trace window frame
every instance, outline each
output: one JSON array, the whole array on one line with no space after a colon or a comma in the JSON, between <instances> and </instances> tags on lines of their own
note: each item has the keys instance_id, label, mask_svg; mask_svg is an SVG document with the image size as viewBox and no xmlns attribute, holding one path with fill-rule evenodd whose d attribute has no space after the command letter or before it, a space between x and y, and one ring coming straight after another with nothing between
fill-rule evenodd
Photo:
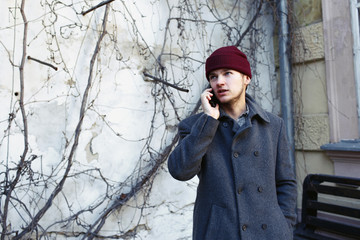
<instances>
[{"instance_id":1,"label":"window frame","mask_svg":"<svg viewBox=\"0 0 360 240\"><path fill-rule=\"evenodd\" d=\"M359 137L360 135L360 67L359 69L360 63L360 10L360 0L350 0L351 23L353 39L353 48L354 74L356 86L357 100L357 111L358 117L359 133Z\"/></svg>"}]
</instances>

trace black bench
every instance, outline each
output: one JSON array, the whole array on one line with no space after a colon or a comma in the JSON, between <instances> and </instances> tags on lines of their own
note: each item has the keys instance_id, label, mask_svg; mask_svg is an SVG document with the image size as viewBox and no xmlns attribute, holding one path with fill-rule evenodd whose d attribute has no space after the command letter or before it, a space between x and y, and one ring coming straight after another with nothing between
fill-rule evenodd
<instances>
[{"instance_id":1,"label":"black bench","mask_svg":"<svg viewBox=\"0 0 360 240\"><path fill-rule=\"evenodd\" d=\"M303 192L301 222L297 224L294 234L294 240L307 239L322 240L345 239L360 239L360 179L356 178L344 177L330 175L316 174L309 174L305 179L303 185Z\"/></svg>"}]
</instances>

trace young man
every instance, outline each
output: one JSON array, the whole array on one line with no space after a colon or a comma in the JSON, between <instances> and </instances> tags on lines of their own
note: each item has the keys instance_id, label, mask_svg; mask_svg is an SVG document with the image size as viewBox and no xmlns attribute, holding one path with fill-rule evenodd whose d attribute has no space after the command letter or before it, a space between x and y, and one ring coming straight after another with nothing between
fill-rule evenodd
<instances>
[{"instance_id":1,"label":"young man","mask_svg":"<svg viewBox=\"0 0 360 240\"><path fill-rule=\"evenodd\" d=\"M292 227L295 223L296 191L295 173L288 157L289 148L282 119L262 109L246 92L246 88L251 80L251 74L250 65L245 54L233 46L218 49L210 55L206 62L206 76L210 83L211 87L202 93L201 98L203 113L192 116L180 122L179 127L180 139L179 143L169 157L168 166L171 175L176 179L186 181L197 175L199 180L193 218L193 240L238 240L242 239L269 240L292 239ZM213 108L209 101L216 96L219 103Z\"/></svg>"}]
</instances>

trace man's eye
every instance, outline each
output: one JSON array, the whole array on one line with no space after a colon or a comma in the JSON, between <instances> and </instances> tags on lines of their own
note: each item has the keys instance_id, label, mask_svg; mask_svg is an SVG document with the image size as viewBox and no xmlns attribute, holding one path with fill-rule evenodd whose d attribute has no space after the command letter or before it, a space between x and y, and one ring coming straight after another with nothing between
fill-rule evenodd
<instances>
[{"instance_id":1,"label":"man's eye","mask_svg":"<svg viewBox=\"0 0 360 240\"><path fill-rule=\"evenodd\" d=\"M210 76L209 79L211 80L215 80L216 78L216 76Z\"/></svg>"},{"instance_id":2,"label":"man's eye","mask_svg":"<svg viewBox=\"0 0 360 240\"><path fill-rule=\"evenodd\" d=\"M229 71L224 74L226 75L230 75L232 73Z\"/></svg>"}]
</instances>

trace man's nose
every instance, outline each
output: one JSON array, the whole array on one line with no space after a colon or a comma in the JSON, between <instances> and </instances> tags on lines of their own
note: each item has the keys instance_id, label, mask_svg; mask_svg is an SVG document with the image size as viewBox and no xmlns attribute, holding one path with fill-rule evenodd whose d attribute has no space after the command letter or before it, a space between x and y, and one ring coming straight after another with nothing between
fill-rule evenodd
<instances>
[{"instance_id":1,"label":"man's nose","mask_svg":"<svg viewBox=\"0 0 360 240\"><path fill-rule=\"evenodd\" d=\"M225 81L225 77L220 75L219 74L217 81L217 85L224 85L226 80Z\"/></svg>"}]
</instances>

